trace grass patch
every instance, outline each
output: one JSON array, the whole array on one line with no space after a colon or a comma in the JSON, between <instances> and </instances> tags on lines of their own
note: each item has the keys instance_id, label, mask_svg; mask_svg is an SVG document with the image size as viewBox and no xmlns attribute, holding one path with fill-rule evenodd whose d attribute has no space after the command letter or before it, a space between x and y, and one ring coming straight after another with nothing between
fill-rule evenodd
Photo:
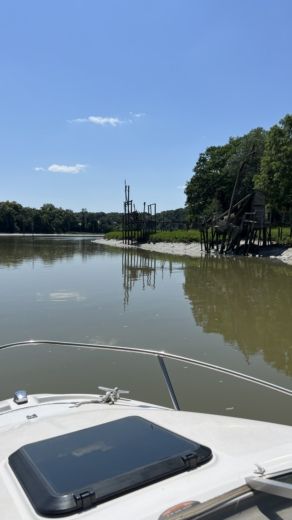
<instances>
[{"instance_id":1,"label":"grass patch","mask_svg":"<svg viewBox=\"0 0 292 520\"><path fill-rule=\"evenodd\" d=\"M123 232L118 230L114 230L116 231L107 232L104 236L104 239L109 240L122 240L123 238Z\"/></svg>"},{"instance_id":2,"label":"grass patch","mask_svg":"<svg viewBox=\"0 0 292 520\"><path fill-rule=\"evenodd\" d=\"M200 242L200 230L190 229L192 230L158 231L149 235L148 242L154 242L152 243L163 242L179 242L183 243ZM292 240L290 236L290 227L282 227L282 235L279 235L278 227L274 227L272 230L272 242L282 245L287 246L292 245ZM123 240L123 232L116 230L106 233L104 236L105 239L110 240L112 239L117 240Z\"/></svg>"},{"instance_id":3,"label":"grass patch","mask_svg":"<svg viewBox=\"0 0 292 520\"><path fill-rule=\"evenodd\" d=\"M164 231L159 231L155 233L150 233L148 241L155 243L158 242L182 242L186 243L193 242L200 242L200 231L192 229L188 231L186 230ZM123 240L123 231L112 231L105 234L104 238L108 240L114 239L117 240Z\"/></svg>"},{"instance_id":4,"label":"grass patch","mask_svg":"<svg viewBox=\"0 0 292 520\"><path fill-rule=\"evenodd\" d=\"M157 242L180 242L184 243L195 242L200 242L200 234L199 230L185 230L163 231L159 231L156 233L150 234L149 241L154 243Z\"/></svg>"},{"instance_id":5,"label":"grass patch","mask_svg":"<svg viewBox=\"0 0 292 520\"><path fill-rule=\"evenodd\" d=\"M281 245L290 245L292 244L291 231L290 227L284 227L281 229L277 227L271 229L271 231L272 241L277 243Z\"/></svg>"}]
</instances>

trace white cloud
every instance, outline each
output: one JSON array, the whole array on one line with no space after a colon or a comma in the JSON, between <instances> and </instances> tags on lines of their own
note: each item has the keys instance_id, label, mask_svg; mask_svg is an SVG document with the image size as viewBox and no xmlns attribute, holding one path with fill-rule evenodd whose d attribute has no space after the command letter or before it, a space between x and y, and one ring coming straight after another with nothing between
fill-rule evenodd
<instances>
[{"instance_id":1,"label":"white cloud","mask_svg":"<svg viewBox=\"0 0 292 520\"><path fill-rule=\"evenodd\" d=\"M117 117L105 116L91 115L85 118L78 118L68 121L71 123L88 123L93 124L99 126L109 126L116 127L123 124L128 123L132 123L134 119L138 119L144 117L147 113L138 113L130 112L131 118L123 120Z\"/></svg>"},{"instance_id":2,"label":"white cloud","mask_svg":"<svg viewBox=\"0 0 292 520\"><path fill-rule=\"evenodd\" d=\"M121 124L125 122L124 121L116 117L92 116L94 115L83 118L79 118L71 120L70 121L70 122L75 123L89 123L100 126L109 126L116 127Z\"/></svg>"},{"instance_id":3,"label":"white cloud","mask_svg":"<svg viewBox=\"0 0 292 520\"><path fill-rule=\"evenodd\" d=\"M54 163L52 164L46 168L42 167L35 167L34 170L38 172L46 172L46 171L54 173L76 174L80 173L88 167L86 166L88 165L84 164L67 165Z\"/></svg>"},{"instance_id":4,"label":"white cloud","mask_svg":"<svg viewBox=\"0 0 292 520\"><path fill-rule=\"evenodd\" d=\"M116 127L117 126L123 122L119 118L113 117L92 116L91 116L88 117L89 122L94 124L103 126L108 125Z\"/></svg>"},{"instance_id":5,"label":"white cloud","mask_svg":"<svg viewBox=\"0 0 292 520\"><path fill-rule=\"evenodd\" d=\"M186 184L182 185L177 186L177 189L182 190L184 190L186 188Z\"/></svg>"},{"instance_id":6,"label":"white cloud","mask_svg":"<svg viewBox=\"0 0 292 520\"><path fill-rule=\"evenodd\" d=\"M47 170L50 172L57 173L76 174L80 173L82 171L86 168L85 164L66 165L58 164L53 164L49 166Z\"/></svg>"}]
</instances>

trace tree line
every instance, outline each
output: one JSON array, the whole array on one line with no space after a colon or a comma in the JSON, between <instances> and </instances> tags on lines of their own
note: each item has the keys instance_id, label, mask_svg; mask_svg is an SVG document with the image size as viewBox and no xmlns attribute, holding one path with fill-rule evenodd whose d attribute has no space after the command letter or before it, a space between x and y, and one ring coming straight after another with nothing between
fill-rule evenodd
<instances>
[{"instance_id":1,"label":"tree line","mask_svg":"<svg viewBox=\"0 0 292 520\"><path fill-rule=\"evenodd\" d=\"M78 212L57 207L49 203L45 204L39 209L25 207L14 201L0 202L0 233L44 233L48 234L59 233L105 233L111 231L122 229L122 224L123 214L118 212L112 212L108 213L100 212L91 212L84 208ZM186 222L187 218L187 211L184 207L174 210L164 211L157 214L157 228L163 228L166 224L175 228Z\"/></svg>"},{"instance_id":2,"label":"tree line","mask_svg":"<svg viewBox=\"0 0 292 520\"><path fill-rule=\"evenodd\" d=\"M0 202L0 233L46 233L50 234L55 233L104 233L111 230L120 228L121 224L121 213L90 212L83 208L80 212L75 212L69 209L58 208L49 203L45 204L39 209L24 207L20 204L14 201Z\"/></svg>"},{"instance_id":3,"label":"tree line","mask_svg":"<svg viewBox=\"0 0 292 520\"><path fill-rule=\"evenodd\" d=\"M265 193L266 202L269 207L275 221L280 220L285 215L291 219L292 205L292 115L288 114L275 125L268 130L257 128L240 137L231 137L227 143L221 146L211 146L201 153L193 169L194 174L187 183L185 191L186 197L186 204L193 219L197 219L226 211L229 206L237 174L240 172L240 176L236 196L237 201L254 190L259 190Z\"/></svg>"}]
</instances>

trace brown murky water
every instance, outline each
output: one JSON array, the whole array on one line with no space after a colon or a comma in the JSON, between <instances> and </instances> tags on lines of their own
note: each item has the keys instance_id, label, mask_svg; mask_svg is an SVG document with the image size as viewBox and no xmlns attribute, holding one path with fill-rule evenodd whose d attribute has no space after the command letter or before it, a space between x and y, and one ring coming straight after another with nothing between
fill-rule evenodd
<instances>
[{"instance_id":1,"label":"brown murky water","mask_svg":"<svg viewBox=\"0 0 292 520\"><path fill-rule=\"evenodd\" d=\"M193 259L117 249L92 243L92 237L0 237L0 344L30 339L47 339L145 347L179 353L233 369L292 388L292 267L262 259L242 258L209 258ZM157 363L153 360L134 356L106 353L85 352L75 347L70 349L60 347L44 348L21 347L16 350L0 352L0 397L8 397L16 388L25 387L31 392L87 391L95 392L99 384L130 388L132 397L169 404ZM182 408L277 421L291 424L291 399L227 377L182 365L177 367L171 361L168 365Z\"/></svg>"}]
</instances>

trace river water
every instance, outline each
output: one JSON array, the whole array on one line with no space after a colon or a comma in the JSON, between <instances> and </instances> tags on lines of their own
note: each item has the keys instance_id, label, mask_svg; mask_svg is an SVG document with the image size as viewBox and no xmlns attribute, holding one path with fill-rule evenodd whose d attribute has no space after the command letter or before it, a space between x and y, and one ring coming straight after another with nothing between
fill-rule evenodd
<instances>
[{"instance_id":1,"label":"river water","mask_svg":"<svg viewBox=\"0 0 292 520\"><path fill-rule=\"evenodd\" d=\"M177 353L234 369L292 389L292 267L269 260L248 258L192 258L169 256L134 250L123 250L93 243L93 237L47 237L1 236L0 241L0 344L31 339L45 339L144 347ZM25 387L29 392L96 391L99 385L124 387L131 390L131 397L169 404L157 362L144 357L83 351L76 347L69 349L61 347L43 348L21 347L15 350L1 352L0 398L9 397L17 387ZM208 371L175 364L171 361L168 366L180 403L184 409L196 410L275 421L292 424L291 399L268 390Z\"/></svg>"}]
</instances>

